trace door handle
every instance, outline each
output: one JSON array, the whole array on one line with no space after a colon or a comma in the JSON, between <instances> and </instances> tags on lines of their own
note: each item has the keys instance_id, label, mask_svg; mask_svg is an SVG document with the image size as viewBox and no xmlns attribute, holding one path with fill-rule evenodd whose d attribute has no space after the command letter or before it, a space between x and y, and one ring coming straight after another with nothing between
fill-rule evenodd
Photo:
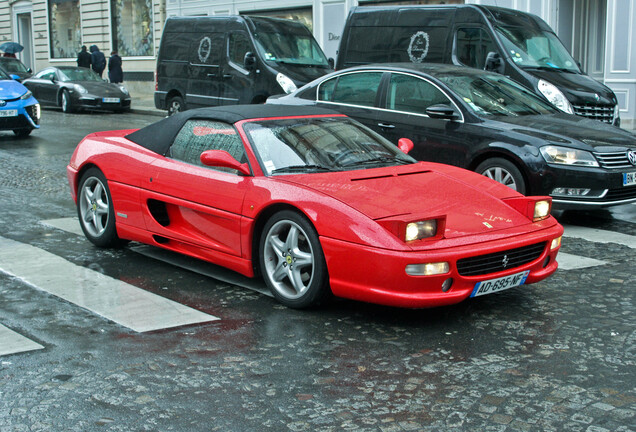
<instances>
[{"instance_id":1,"label":"door handle","mask_svg":"<svg viewBox=\"0 0 636 432\"><path fill-rule=\"evenodd\" d=\"M221 76L225 79L229 79L233 77L231 74L224 74Z\"/></svg>"},{"instance_id":2,"label":"door handle","mask_svg":"<svg viewBox=\"0 0 636 432\"><path fill-rule=\"evenodd\" d=\"M395 128L395 125L392 124L378 123L378 126L382 128L386 128L391 129Z\"/></svg>"}]
</instances>

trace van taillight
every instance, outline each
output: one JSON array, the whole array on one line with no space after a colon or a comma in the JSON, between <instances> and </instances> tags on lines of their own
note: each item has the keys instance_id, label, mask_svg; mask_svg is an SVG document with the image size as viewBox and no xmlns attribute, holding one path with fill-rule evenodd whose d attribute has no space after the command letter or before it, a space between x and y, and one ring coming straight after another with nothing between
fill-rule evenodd
<instances>
[{"instance_id":1,"label":"van taillight","mask_svg":"<svg viewBox=\"0 0 636 432\"><path fill-rule=\"evenodd\" d=\"M158 77L157 68L154 72L155 87L155 91L158 91Z\"/></svg>"}]
</instances>

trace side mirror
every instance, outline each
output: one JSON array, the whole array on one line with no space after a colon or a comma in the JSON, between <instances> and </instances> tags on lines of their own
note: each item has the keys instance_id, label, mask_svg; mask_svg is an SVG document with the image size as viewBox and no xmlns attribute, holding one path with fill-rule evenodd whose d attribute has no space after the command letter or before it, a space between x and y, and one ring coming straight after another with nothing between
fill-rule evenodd
<instances>
[{"instance_id":1,"label":"side mirror","mask_svg":"<svg viewBox=\"0 0 636 432\"><path fill-rule=\"evenodd\" d=\"M247 163L242 164L232 157L228 152L221 150L206 150L200 156L200 160L204 165L212 167L221 167L233 169L244 175L250 176L251 172Z\"/></svg>"},{"instance_id":2,"label":"side mirror","mask_svg":"<svg viewBox=\"0 0 636 432\"><path fill-rule=\"evenodd\" d=\"M414 147L414 145L411 139L405 138L400 138L398 141L398 147L402 152L406 154L410 153Z\"/></svg>"},{"instance_id":3,"label":"side mirror","mask_svg":"<svg viewBox=\"0 0 636 432\"><path fill-rule=\"evenodd\" d=\"M328 64L330 68L330 69L334 69L335 65L335 61L334 58L330 57L328 59Z\"/></svg>"},{"instance_id":4,"label":"side mirror","mask_svg":"<svg viewBox=\"0 0 636 432\"><path fill-rule=\"evenodd\" d=\"M251 71L255 69L256 65L256 57L254 53L252 52L247 52L244 57L244 67L246 70Z\"/></svg>"},{"instance_id":5,"label":"side mirror","mask_svg":"<svg viewBox=\"0 0 636 432\"><path fill-rule=\"evenodd\" d=\"M455 110L451 106L444 104L438 104L430 106L426 109L426 113L430 118L439 119L453 120L459 118L459 116Z\"/></svg>"},{"instance_id":6,"label":"side mirror","mask_svg":"<svg viewBox=\"0 0 636 432\"><path fill-rule=\"evenodd\" d=\"M489 71L495 72L503 74L505 69L504 64L501 57L498 53L494 52L489 52L487 55L484 67L484 70Z\"/></svg>"},{"instance_id":7,"label":"side mirror","mask_svg":"<svg viewBox=\"0 0 636 432\"><path fill-rule=\"evenodd\" d=\"M27 70L28 73L33 73L32 69L29 67Z\"/></svg>"},{"instance_id":8,"label":"side mirror","mask_svg":"<svg viewBox=\"0 0 636 432\"><path fill-rule=\"evenodd\" d=\"M56 83L57 80L54 74L53 76L51 76L50 80L52 83Z\"/></svg>"}]
</instances>

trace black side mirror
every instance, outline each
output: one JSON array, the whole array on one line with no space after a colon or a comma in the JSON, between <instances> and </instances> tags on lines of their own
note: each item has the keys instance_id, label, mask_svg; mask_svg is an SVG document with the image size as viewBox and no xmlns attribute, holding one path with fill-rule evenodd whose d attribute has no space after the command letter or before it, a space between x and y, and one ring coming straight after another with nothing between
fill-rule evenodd
<instances>
[{"instance_id":1,"label":"black side mirror","mask_svg":"<svg viewBox=\"0 0 636 432\"><path fill-rule=\"evenodd\" d=\"M439 104L430 106L426 109L426 113L430 118L439 119L454 120L459 118L458 113L451 106L443 104Z\"/></svg>"},{"instance_id":2,"label":"black side mirror","mask_svg":"<svg viewBox=\"0 0 636 432\"><path fill-rule=\"evenodd\" d=\"M489 71L496 72L502 74L504 73L504 64L501 57L498 53L494 52L489 52L487 55L484 67L484 70Z\"/></svg>"},{"instance_id":3,"label":"black side mirror","mask_svg":"<svg viewBox=\"0 0 636 432\"><path fill-rule=\"evenodd\" d=\"M52 83L56 83L57 80L54 74L50 79Z\"/></svg>"},{"instance_id":4,"label":"black side mirror","mask_svg":"<svg viewBox=\"0 0 636 432\"><path fill-rule=\"evenodd\" d=\"M28 73L32 73L33 72L31 68L28 68L27 71Z\"/></svg>"},{"instance_id":5,"label":"black side mirror","mask_svg":"<svg viewBox=\"0 0 636 432\"><path fill-rule=\"evenodd\" d=\"M254 53L252 52L247 52L244 57L244 67L246 70L251 71L255 69L256 65L256 57Z\"/></svg>"},{"instance_id":6,"label":"black side mirror","mask_svg":"<svg viewBox=\"0 0 636 432\"><path fill-rule=\"evenodd\" d=\"M330 68L330 69L334 69L335 65L335 60L331 57L329 58L328 59L328 64Z\"/></svg>"}]
</instances>

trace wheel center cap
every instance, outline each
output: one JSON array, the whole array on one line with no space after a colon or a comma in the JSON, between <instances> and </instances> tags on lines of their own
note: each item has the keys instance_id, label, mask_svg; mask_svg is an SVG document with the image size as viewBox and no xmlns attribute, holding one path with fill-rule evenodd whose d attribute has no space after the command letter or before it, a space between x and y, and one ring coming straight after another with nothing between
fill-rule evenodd
<instances>
[{"instance_id":1,"label":"wheel center cap","mask_svg":"<svg viewBox=\"0 0 636 432\"><path fill-rule=\"evenodd\" d=\"M97 209L97 205L94 201L92 204L92 211L96 211Z\"/></svg>"},{"instance_id":2,"label":"wheel center cap","mask_svg":"<svg viewBox=\"0 0 636 432\"><path fill-rule=\"evenodd\" d=\"M286 262L291 265L293 261L293 259L291 255L287 255L286 258Z\"/></svg>"}]
</instances>

